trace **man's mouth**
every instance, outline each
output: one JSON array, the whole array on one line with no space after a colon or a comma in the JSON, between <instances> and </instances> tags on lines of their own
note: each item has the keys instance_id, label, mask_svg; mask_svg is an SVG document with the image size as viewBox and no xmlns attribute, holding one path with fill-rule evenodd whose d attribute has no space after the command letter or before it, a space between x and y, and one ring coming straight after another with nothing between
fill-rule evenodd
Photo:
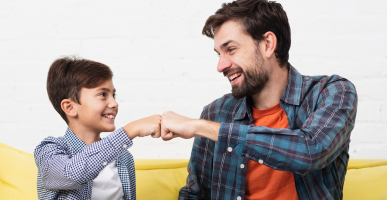
<instances>
[{"instance_id":1,"label":"man's mouth","mask_svg":"<svg viewBox=\"0 0 387 200\"><path fill-rule=\"evenodd\" d=\"M243 74L241 73L236 73L228 77L230 81L232 81L241 76Z\"/></svg>"},{"instance_id":2,"label":"man's mouth","mask_svg":"<svg viewBox=\"0 0 387 200\"><path fill-rule=\"evenodd\" d=\"M106 118L108 118L114 120L115 119L115 115L113 114L103 114L102 116Z\"/></svg>"}]
</instances>

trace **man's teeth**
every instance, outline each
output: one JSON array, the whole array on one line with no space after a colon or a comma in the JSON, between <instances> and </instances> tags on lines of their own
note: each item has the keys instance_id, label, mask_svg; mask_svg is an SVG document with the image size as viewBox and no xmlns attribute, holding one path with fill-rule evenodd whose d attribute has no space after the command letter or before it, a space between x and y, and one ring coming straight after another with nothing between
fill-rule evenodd
<instances>
[{"instance_id":1,"label":"man's teeth","mask_svg":"<svg viewBox=\"0 0 387 200\"><path fill-rule=\"evenodd\" d=\"M233 81L235 79L240 76L241 76L241 73L237 73L229 77L229 80Z\"/></svg>"},{"instance_id":2,"label":"man's teeth","mask_svg":"<svg viewBox=\"0 0 387 200\"><path fill-rule=\"evenodd\" d=\"M114 115L102 115L107 118L114 119Z\"/></svg>"}]
</instances>

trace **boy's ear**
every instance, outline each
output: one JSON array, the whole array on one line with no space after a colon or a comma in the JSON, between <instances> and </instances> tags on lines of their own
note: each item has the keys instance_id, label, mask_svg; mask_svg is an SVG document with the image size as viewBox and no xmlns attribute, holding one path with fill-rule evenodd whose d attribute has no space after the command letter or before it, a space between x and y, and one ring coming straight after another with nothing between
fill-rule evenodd
<instances>
[{"instance_id":1,"label":"boy's ear","mask_svg":"<svg viewBox=\"0 0 387 200\"><path fill-rule=\"evenodd\" d=\"M76 117L77 115L76 103L73 100L69 99L63 99L61 102L61 106L62 110L66 113L65 114L71 117Z\"/></svg>"}]
</instances>

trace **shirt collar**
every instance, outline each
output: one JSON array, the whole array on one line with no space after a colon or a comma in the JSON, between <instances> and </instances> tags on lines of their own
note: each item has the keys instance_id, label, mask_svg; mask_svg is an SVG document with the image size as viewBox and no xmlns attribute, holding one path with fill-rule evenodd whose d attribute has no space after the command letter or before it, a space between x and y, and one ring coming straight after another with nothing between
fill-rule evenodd
<instances>
[{"instance_id":1,"label":"shirt collar","mask_svg":"<svg viewBox=\"0 0 387 200\"><path fill-rule=\"evenodd\" d=\"M300 99L302 83L302 75L291 65L290 64L288 75L288 81L285 89L281 97L281 100L289 104L295 105L299 105L300 103ZM234 120L242 120L246 115L247 114L250 119L254 119L252 117L251 105L252 107L252 99L250 96L246 97L245 97L238 102L240 105L238 110L234 118Z\"/></svg>"},{"instance_id":2,"label":"shirt collar","mask_svg":"<svg viewBox=\"0 0 387 200\"><path fill-rule=\"evenodd\" d=\"M73 150L75 154L80 153L87 145L77 136L72 132L72 130L68 127L64 136L64 140L70 145Z\"/></svg>"}]
</instances>

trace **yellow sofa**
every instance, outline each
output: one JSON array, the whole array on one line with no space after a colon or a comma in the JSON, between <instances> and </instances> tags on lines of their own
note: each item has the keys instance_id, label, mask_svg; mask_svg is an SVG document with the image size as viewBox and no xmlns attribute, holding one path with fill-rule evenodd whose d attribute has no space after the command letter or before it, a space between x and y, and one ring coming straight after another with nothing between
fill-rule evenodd
<instances>
[{"instance_id":1,"label":"yellow sofa","mask_svg":"<svg viewBox=\"0 0 387 200\"><path fill-rule=\"evenodd\" d=\"M137 199L142 200L162 200L177 199L179 189L185 184L185 180L188 173L186 169L188 163L188 159L149 159L151 160L136 159L135 162L137 182ZM36 182L37 169L34 162L33 155L0 143L0 200L22 200L37 199ZM344 200L374 200L387 199L387 160L359 160L351 159L349 163L348 169L344 186Z\"/></svg>"}]
</instances>

